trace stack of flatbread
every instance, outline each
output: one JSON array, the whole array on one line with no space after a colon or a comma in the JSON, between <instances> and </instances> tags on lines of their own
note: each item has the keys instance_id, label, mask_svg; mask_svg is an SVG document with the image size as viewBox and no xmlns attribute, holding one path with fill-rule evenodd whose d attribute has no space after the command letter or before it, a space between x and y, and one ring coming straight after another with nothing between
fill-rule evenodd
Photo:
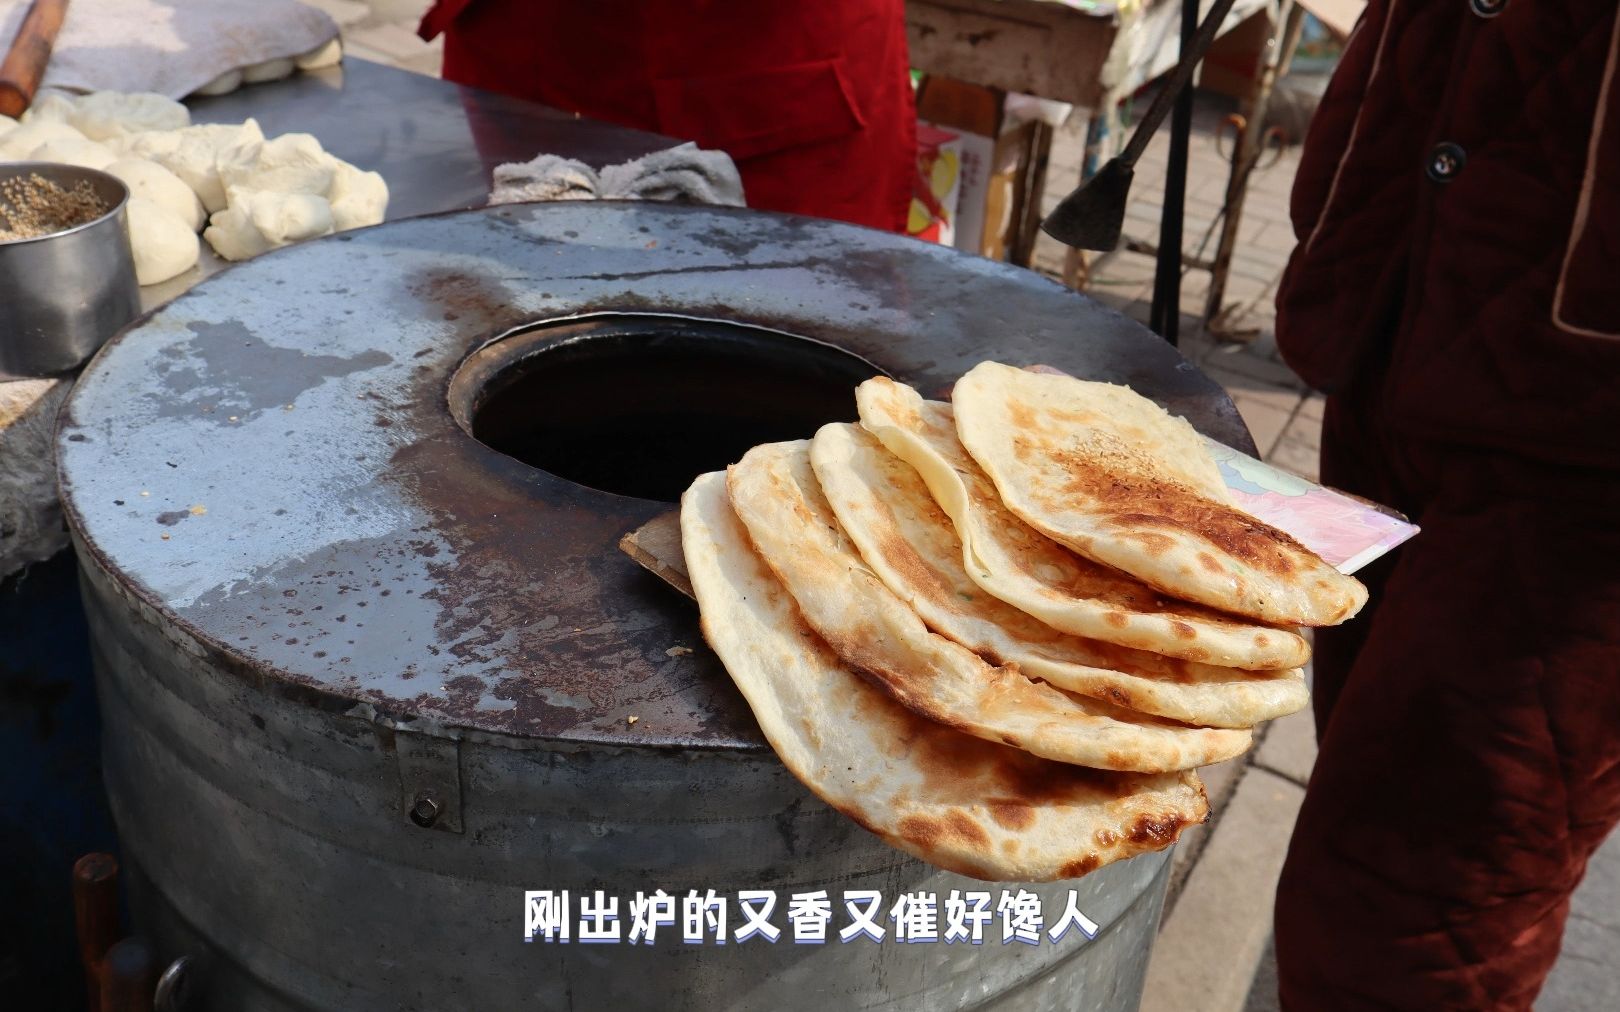
<instances>
[{"instance_id":1,"label":"stack of flatbread","mask_svg":"<svg viewBox=\"0 0 1620 1012\"><path fill-rule=\"evenodd\" d=\"M1302 671L1310 649L1296 627L1343 622L1364 604L1365 590L1285 534L1237 510L1195 430L1127 388L984 363L958 381L951 404L928 401L904 385L879 377L857 388L860 424L827 424L810 440L758 446L727 471L700 476L682 500L682 544L707 638L743 693L780 758L813 792L892 844L940 867L983 879L1037 881L1079 876L1109 862L1166 846L1208 813L1196 768L1244 753L1255 723L1297 711L1309 701Z\"/></svg>"}]
</instances>

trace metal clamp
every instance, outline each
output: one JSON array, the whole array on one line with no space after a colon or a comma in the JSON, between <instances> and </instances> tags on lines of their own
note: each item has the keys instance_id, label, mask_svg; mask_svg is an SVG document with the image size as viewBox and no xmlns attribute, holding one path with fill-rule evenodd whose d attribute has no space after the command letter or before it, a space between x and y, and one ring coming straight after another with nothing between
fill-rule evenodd
<instances>
[{"instance_id":1,"label":"metal clamp","mask_svg":"<svg viewBox=\"0 0 1620 1012\"><path fill-rule=\"evenodd\" d=\"M460 834L463 830L459 740L395 728L394 742L400 779L402 808L406 821L414 827Z\"/></svg>"}]
</instances>

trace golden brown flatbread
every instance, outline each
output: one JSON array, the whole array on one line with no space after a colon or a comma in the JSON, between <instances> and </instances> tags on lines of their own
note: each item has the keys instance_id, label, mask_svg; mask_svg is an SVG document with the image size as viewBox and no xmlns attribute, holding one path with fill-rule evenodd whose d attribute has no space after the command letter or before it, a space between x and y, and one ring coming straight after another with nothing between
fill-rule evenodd
<instances>
[{"instance_id":1,"label":"golden brown flatbread","mask_svg":"<svg viewBox=\"0 0 1620 1012\"><path fill-rule=\"evenodd\" d=\"M853 673L799 616L790 596L753 550L728 501L724 474L702 475L682 499L681 520L684 553L701 610L704 633L753 710L767 739L788 769L820 798L891 844L936 866L984 880L1039 881L1077 877L1108 863L1172 844L1184 827L1203 821L1208 809L1195 773L1149 775L1102 771L1046 761L1010 747L970 737L917 716Z\"/></svg>"},{"instance_id":2,"label":"golden brown flatbread","mask_svg":"<svg viewBox=\"0 0 1620 1012\"><path fill-rule=\"evenodd\" d=\"M1242 728L1304 708L1310 697L1300 670L1259 673L1176 660L1062 633L987 593L966 575L960 538L916 471L858 426L835 422L820 429L811 444L811 461L816 477L841 527L872 571L919 615L929 628L996 663L1014 665L1026 675L1063 689L1131 709L1197 725Z\"/></svg>"},{"instance_id":3,"label":"golden brown flatbread","mask_svg":"<svg viewBox=\"0 0 1620 1012\"><path fill-rule=\"evenodd\" d=\"M990 477L1007 509L1042 533L1089 558L1121 570L1170 595L1265 622L1316 626L1340 623L1355 614L1366 601L1366 589L1284 533L1216 498L1191 456L1190 426L1126 388L983 362L957 381L952 398L960 442Z\"/></svg>"},{"instance_id":4,"label":"golden brown flatbread","mask_svg":"<svg viewBox=\"0 0 1620 1012\"><path fill-rule=\"evenodd\" d=\"M1295 669L1309 659L1309 645L1297 632L1242 620L1206 607L1170 598L1129 575L1078 555L1038 532L1006 509L989 477L967 453L958 439L951 404L924 400L914 389L885 378L874 378L856 389L862 425L921 474L934 498L952 520L962 542L964 567L972 580L989 593L1063 632L1176 658L1253 670Z\"/></svg>"},{"instance_id":5,"label":"golden brown flatbread","mask_svg":"<svg viewBox=\"0 0 1620 1012\"><path fill-rule=\"evenodd\" d=\"M896 700L919 715L976 736L1014 746L1048 759L1105 769L1163 772L1205 765L1241 754L1252 741L1247 730L1188 727L1068 694L1026 677L1014 667L993 667L967 648L929 631L920 618L866 566L837 523L813 475L806 441L758 445L727 471L730 500L759 555L788 590L807 624L846 662L869 676Z\"/></svg>"}]
</instances>

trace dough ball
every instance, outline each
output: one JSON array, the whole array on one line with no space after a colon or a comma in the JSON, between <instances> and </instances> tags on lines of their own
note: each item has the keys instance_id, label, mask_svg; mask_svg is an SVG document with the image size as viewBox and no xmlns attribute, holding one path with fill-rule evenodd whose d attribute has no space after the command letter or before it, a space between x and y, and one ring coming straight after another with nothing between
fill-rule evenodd
<instances>
[{"instance_id":1,"label":"dough ball","mask_svg":"<svg viewBox=\"0 0 1620 1012\"><path fill-rule=\"evenodd\" d=\"M334 159L325 152L317 139L310 134L290 133L267 140L246 140L220 152L217 165L221 182L227 191L237 187L254 191L268 191L326 196L331 188L335 172Z\"/></svg>"},{"instance_id":2,"label":"dough ball","mask_svg":"<svg viewBox=\"0 0 1620 1012\"><path fill-rule=\"evenodd\" d=\"M340 39L334 38L328 42L296 57L294 62L298 68L305 71L317 70L338 64L342 57L342 47Z\"/></svg>"},{"instance_id":3,"label":"dough ball","mask_svg":"<svg viewBox=\"0 0 1620 1012\"><path fill-rule=\"evenodd\" d=\"M282 79L290 75L295 70L295 63L292 58L271 59L248 67L242 70L243 82L248 84L268 82Z\"/></svg>"},{"instance_id":4,"label":"dough ball","mask_svg":"<svg viewBox=\"0 0 1620 1012\"><path fill-rule=\"evenodd\" d=\"M220 257L230 261L242 261L261 254L272 248L267 239L253 226L249 212L248 200L244 195L233 205L211 215L209 226L203 231L203 237Z\"/></svg>"},{"instance_id":5,"label":"dough ball","mask_svg":"<svg viewBox=\"0 0 1620 1012\"><path fill-rule=\"evenodd\" d=\"M333 231L333 220L329 203L324 197L307 194L257 193L250 204L250 217L254 225L268 241L277 246L329 234Z\"/></svg>"},{"instance_id":6,"label":"dough ball","mask_svg":"<svg viewBox=\"0 0 1620 1012\"><path fill-rule=\"evenodd\" d=\"M137 196L128 201L127 210L130 237L138 284L145 286L167 281L196 265L201 250L195 232L179 217L152 200Z\"/></svg>"},{"instance_id":7,"label":"dough ball","mask_svg":"<svg viewBox=\"0 0 1620 1012\"><path fill-rule=\"evenodd\" d=\"M243 83L243 74L241 70L230 70L220 75L196 90L191 94L201 96L216 96L226 94L239 88Z\"/></svg>"},{"instance_id":8,"label":"dough ball","mask_svg":"<svg viewBox=\"0 0 1620 1012\"><path fill-rule=\"evenodd\" d=\"M206 212L194 191L180 178L157 162L140 158L123 157L106 166L105 171L118 178L130 189L132 196L152 201L184 221L194 233L200 230L207 220Z\"/></svg>"},{"instance_id":9,"label":"dough ball","mask_svg":"<svg viewBox=\"0 0 1620 1012\"><path fill-rule=\"evenodd\" d=\"M0 161L14 161L27 159L35 149L50 141L72 139L84 139L81 133L66 123L52 120L34 120L23 123L0 138Z\"/></svg>"},{"instance_id":10,"label":"dough ball","mask_svg":"<svg viewBox=\"0 0 1620 1012\"><path fill-rule=\"evenodd\" d=\"M220 152L240 144L262 141L263 135L256 121L249 118L244 124L209 124L192 126L173 131L150 132L139 135L125 147L125 155L152 159L167 168L191 187L210 214L226 207L226 192L218 171L217 163Z\"/></svg>"},{"instance_id":11,"label":"dough ball","mask_svg":"<svg viewBox=\"0 0 1620 1012\"><path fill-rule=\"evenodd\" d=\"M213 216L204 236L219 255L229 260L241 260L290 243L332 233L333 220L330 205L324 197L308 194L294 194L254 191L238 187L229 191L229 206Z\"/></svg>"},{"instance_id":12,"label":"dough ball","mask_svg":"<svg viewBox=\"0 0 1620 1012\"><path fill-rule=\"evenodd\" d=\"M156 93L124 93L104 91L89 94L78 100L69 122L92 140L105 140L133 133L181 129L190 125L190 113L183 104Z\"/></svg>"},{"instance_id":13,"label":"dough ball","mask_svg":"<svg viewBox=\"0 0 1620 1012\"><path fill-rule=\"evenodd\" d=\"M157 156L172 154L179 146L183 138L183 131L155 131L128 135L105 143L118 149L126 156L156 160Z\"/></svg>"},{"instance_id":14,"label":"dough ball","mask_svg":"<svg viewBox=\"0 0 1620 1012\"><path fill-rule=\"evenodd\" d=\"M96 141L76 137L72 138L59 138L48 141L33 150L28 156L29 160L61 163L96 169L102 169L116 160L118 156L112 149Z\"/></svg>"},{"instance_id":15,"label":"dough ball","mask_svg":"<svg viewBox=\"0 0 1620 1012\"><path fill-rule=\"evenodd\" d=\"M70 123L75 110L76 100L71 94L53 90L37 94L27 110L22 113L18 120L23 123L40 122L46 121Z\"/></svg>"},{"instance_id":16,"label":"dough ball","mask_svg":"<svg viewBox=\"0 0 1620 1012\"><path fill-rule=\"evenodd\" d=\"M335 170L328 198L331 205L335 229L339 231L381 223L386 215L389 193L386 182L379 173L362 171L349 163L333 158Z\"/></svg>"}]
</instances>

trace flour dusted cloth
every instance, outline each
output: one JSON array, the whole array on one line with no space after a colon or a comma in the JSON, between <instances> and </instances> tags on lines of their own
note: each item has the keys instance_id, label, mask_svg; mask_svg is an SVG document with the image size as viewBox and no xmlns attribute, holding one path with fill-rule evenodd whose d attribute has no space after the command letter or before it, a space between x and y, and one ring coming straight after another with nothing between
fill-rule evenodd
<instances>
[{"instance_id":1,"label":"flour dusted cloth","mask_svg":"<svg viewBox=\"0 0 1620 1012\"><path fill-rule=\"evenodd\" d=\"M26 379L0 382L0 579L32 562L48 559L68 543L56 489L57 482L53 441L57 411L73 384L69 379Z\"/></svg>"},{"instance_id":2,"label":"flour dusted cloth","mask_svg":"<svg viewBox=\"0 0 1620 1012\"><path fill-rule=\"evenodd\" d=\"M338 27L328 14L292 0L71 0L41 86L76 91L156 92L180 100L227 72L269 60L295 57L325 45L338 36ZM0 0L0 50L13 39L31 0Z\"/></svg>"},{"instance_id":3,"label":"flour dusted cloth","mask_svg":"<svg viewBox=\"0 0 1620 1012\"><path fill-rule=\"evenodd\" d=\"M494 188L489 200L491 205L533 201L619 199L683 202L745 207L741 178L731 158L725 152L701 149L688 143L596 171L580 161L543 154L526 163L509 163L498 166L493 173Z\"/></svg>"}]
</instances>

